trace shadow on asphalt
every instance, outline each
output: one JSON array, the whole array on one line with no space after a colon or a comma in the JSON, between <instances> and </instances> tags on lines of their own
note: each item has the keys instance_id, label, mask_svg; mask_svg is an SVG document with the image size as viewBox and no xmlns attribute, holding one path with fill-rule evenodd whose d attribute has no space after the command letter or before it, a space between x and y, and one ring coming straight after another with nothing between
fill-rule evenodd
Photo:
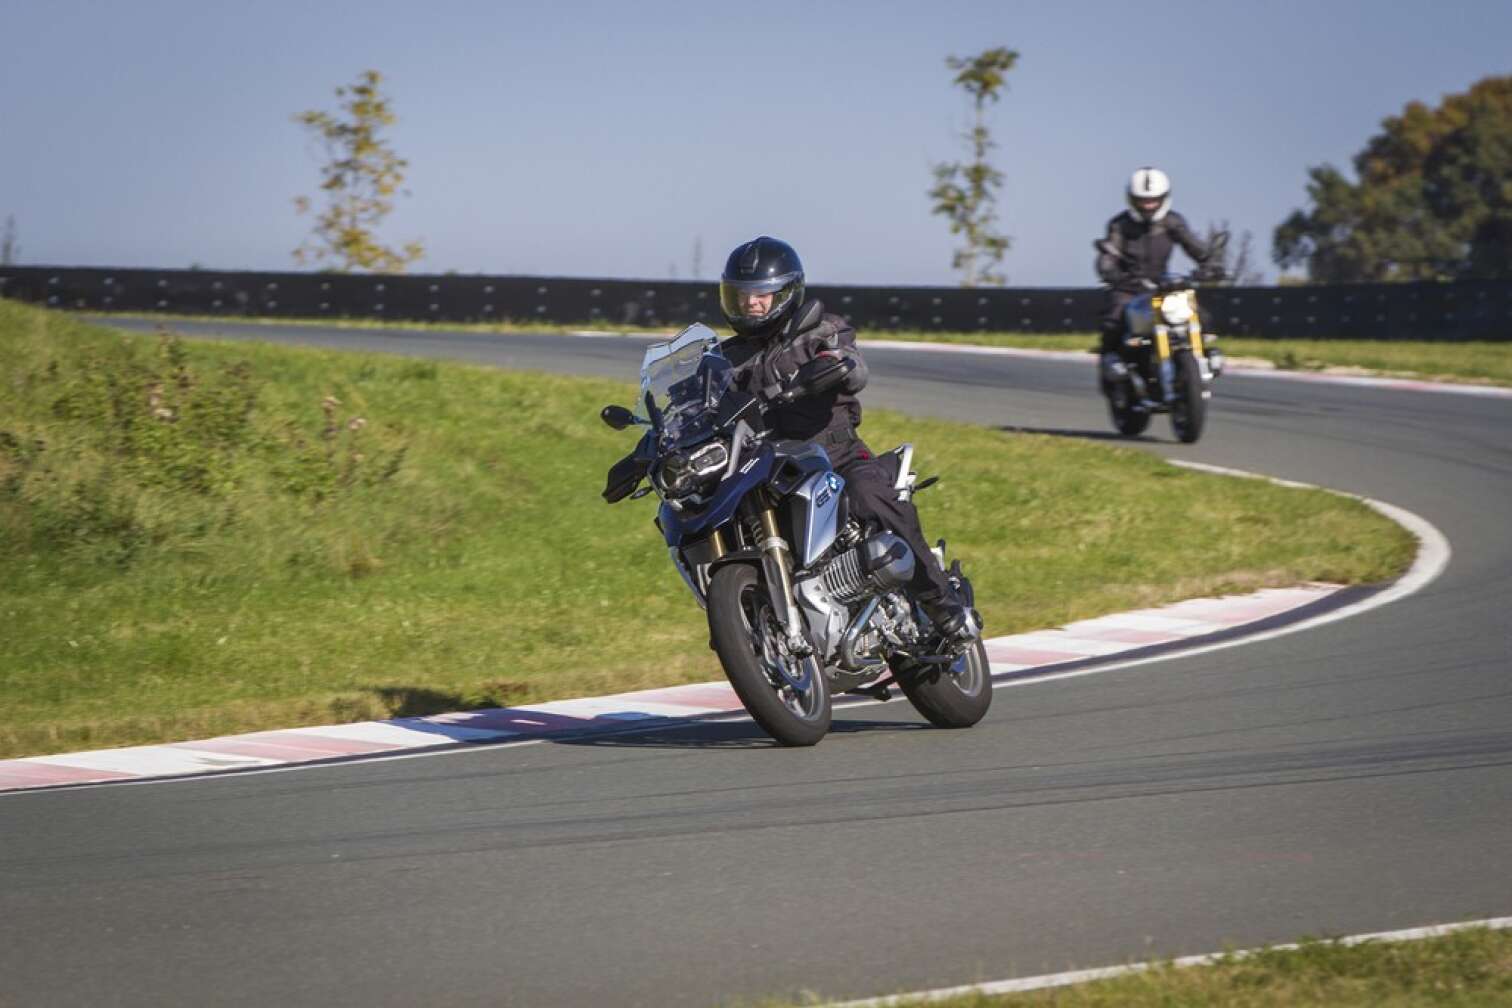
<instances>
[{"instance_id":1,"label":"shadow on asphalt","mask_svg":"<svg viewBox=\"0 0 1512 1008\"><path fill-rule=\"evenodd\" d=\"M733 721L673 726L636 732L588 735L550 740L560 745L616 748L705 750L710 749L747 749L780 748L777 743L751 721ZM878 720L842 719L837 717L832 723L829 735L925 730L931 727L924 723L902 723Z\"/></svg>"}]
</instances>

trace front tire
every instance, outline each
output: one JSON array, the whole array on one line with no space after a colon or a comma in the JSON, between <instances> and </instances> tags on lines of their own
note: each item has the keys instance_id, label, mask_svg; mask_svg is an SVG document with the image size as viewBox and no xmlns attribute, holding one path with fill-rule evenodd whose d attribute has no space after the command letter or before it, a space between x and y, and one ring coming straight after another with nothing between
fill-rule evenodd
<instances>
[{"instance_id":1,"label":"front tire","mask_svg":"<svg viewBox=\"0 0 1512 1008\"><path fill-rule=\"evenodd\" d=\"M915 665L895 670L898 684L914 707L932 724L941 728L964 728L973 726L983 718L991 705L993 693L989 664L983 642L978 640L947 669Z\"/></svg>"},{"instance_id":2,"label":"front tire","mask_svg":"<svg viewBox=\"0 0 1512 1008\"><path fill-rule=\"evenodd\" d=\"M712 642L726 675L745 708L760 727L784 746L813 746L821 740L830 728L832 707L828 685L818 661L812 657L800 659L788 653L783 629L778 621L767 592L753 567L739 562L717 569L709 588L707 612Z\"/></svg>"},{"instance_id":3,"label":"front tire","mask_svg":"<svg viewBox=\"0 0 1512 1008\"><path fill-rule=\"evenodd\" d=\"M1184 443L1194 443L1200 438L1205 422L1206 401L1203 396L1203 385L1200 369L1194 353L1188 349L1177 354L1176 362L1176 395L1171 412L1172 429L1177 438Z\"/></svg>"}]
</instances>

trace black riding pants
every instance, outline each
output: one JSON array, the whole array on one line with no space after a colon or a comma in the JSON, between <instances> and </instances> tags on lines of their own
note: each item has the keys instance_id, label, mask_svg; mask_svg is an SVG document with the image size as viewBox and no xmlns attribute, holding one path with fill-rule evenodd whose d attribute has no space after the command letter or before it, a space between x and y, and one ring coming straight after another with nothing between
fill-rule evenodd
<instances>
[{"instance_id":1,"label":"black riding pants","mask_svg":"<svg viewBox=\"0 0 1512 1008\"><path fill-rule=\"evenodd\" d=\"M1101 353L1116 353L1127 357L1122 339L1124 324L1123 314L1128 303L1136 297L1138 292L1111 288L1105 294L1103 309L1099 317L1101 336Z\"/></svg>"}]
</instances>

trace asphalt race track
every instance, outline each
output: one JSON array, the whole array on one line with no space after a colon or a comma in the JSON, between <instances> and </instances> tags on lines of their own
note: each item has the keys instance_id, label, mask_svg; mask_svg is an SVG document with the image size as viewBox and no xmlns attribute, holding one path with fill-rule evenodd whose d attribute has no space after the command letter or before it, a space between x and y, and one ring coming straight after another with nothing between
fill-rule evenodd
<instances>
[{"instance_id":1,"label":"asphalt race track","mask_svg":"<svg viewBox=\"0 0 1512 1008\"><path fill-rule=\"evenodd\" d=\"M904 701L837 711L836 732L814 750L778 750L745 721L617 737L166 783L0 796L0 1004L701 1005L809 991L841 999L1338 934L1378 931L1512 914L1512 400L1226 375L1220 379L1203 441L1181 447L1161 416L1141 444L1158 453L1331 486L1403 506L1438 526L1454 548L1448 569L1420 593L1347 620L1254 644L1117 671L999 690L991 715L970 732L930 730ZM1091 363L872 349L870 403L988 425L1103 439L1109 430ZM185 329L634 379L640 340L184 325ZM622 440L605 430L606 465Z\"/></svg>"}]
</instances>

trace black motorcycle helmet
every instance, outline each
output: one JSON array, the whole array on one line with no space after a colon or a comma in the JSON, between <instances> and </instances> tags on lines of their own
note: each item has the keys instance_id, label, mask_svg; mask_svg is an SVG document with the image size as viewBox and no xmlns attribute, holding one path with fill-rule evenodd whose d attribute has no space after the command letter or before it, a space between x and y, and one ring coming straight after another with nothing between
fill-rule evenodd
<instances>
[{"instance_id":1,"label":"black motorcycle helmet","mask_svg":"<svg viewBox=\"0 0 1512 1008\"><path fill-rule=\"evenodd\" d=\"M729 256L722 275L720 287L721 307L730 325L737 333L767 335L775 333L804 300L804 271L796 251L784 241L763 235L737 247ZM750 305L750 295L773 295L769 306L761 310Z\"/></svg>"}]
</instances>

